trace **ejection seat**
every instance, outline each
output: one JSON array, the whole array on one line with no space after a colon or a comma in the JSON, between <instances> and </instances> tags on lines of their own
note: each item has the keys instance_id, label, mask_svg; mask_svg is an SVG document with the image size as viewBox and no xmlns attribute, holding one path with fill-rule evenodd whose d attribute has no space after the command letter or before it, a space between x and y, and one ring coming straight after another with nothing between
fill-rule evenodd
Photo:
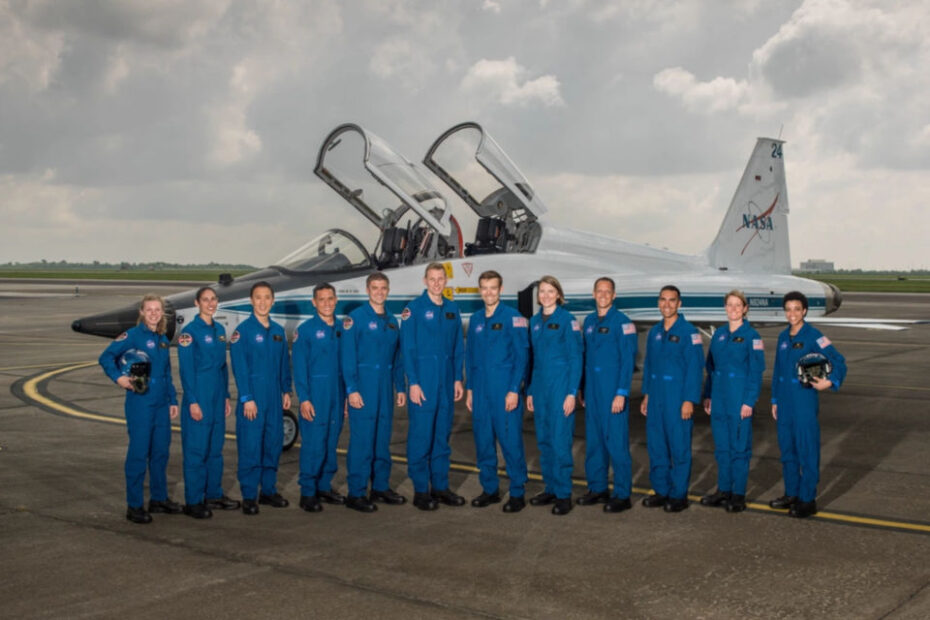
<instances>
[{"instance_id":1,"label":"ejection seat","mask_svg":"<svg viewBox=\"0 0 930 620\"><path fill-rule=\"evenodd\" d=\"M407 232L405 228L393 227L389 227L383 232L381 243L381 250L378 260L378 268L382 269L401 266L404 262L405 258L405 251L407 247Z\"/></svg>"},{"instance_id":2,"label":"ejection seat","mask_svg":"<svg viewBox=\"0 0 930 620\"><path fill-rule=\"evenodd\" d=\"M492 217L483 217L479 219L476 235L476 239L474 243L466 243L464 254L468 256L498 253L506 252L506 247L507 235L505 222L500 219Z\"/></svg>"}]
</instances>

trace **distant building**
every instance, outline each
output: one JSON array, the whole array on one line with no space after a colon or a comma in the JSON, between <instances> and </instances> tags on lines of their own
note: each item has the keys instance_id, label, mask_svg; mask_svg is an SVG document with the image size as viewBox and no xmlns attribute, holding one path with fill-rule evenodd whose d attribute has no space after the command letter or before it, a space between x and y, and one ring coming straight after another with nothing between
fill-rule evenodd
<instances>
[{"instance_id":1,"label":"distant building","mask_svg":"<svg viewBox=\"0 0 930 620\"><path fill-rule=\"evenodd\" d=\"M808 259L810 260L800 262L800 271L804 272L813 273L831 272L835 271L834 264L833 262L822 259Z\"/></svg>"}]
</instances>

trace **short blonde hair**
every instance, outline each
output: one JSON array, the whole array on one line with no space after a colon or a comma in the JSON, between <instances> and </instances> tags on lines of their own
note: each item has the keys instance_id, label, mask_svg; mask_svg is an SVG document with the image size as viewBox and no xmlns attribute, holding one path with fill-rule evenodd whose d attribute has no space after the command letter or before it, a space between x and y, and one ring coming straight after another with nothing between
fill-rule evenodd
<instances>
[{"instance_id":1,"label":"short blonde hair","mask_svg":"<svg viewBox=\"0 0 930 620\"><path fill-rule=\"evenodd\" d=\"M735 297L741 301L744 307L743 313L743 317L747 316L749 309L749 305L746 297L744 293L738 289L734 289L729 292L725 295L724 303L726 304L727 300L731 297Z\"/></svg>"},{"instance_id":2,"label":"short blonde hair","mask_svg":"<svg viewBox=\"0 0 930 620\"><path fill-rule=\"evenodd\" d=\"M143 322L144 319L143 310L146 303L152 301L157 301L160 305L162 309L162 316L155 330L157 334L165 334L167 330L167 318L165 308L165 302L162 297L153 293L148 293L143 296L139 306L139 315L137 321L137 325Z\"/></svg>"}]
</instances>

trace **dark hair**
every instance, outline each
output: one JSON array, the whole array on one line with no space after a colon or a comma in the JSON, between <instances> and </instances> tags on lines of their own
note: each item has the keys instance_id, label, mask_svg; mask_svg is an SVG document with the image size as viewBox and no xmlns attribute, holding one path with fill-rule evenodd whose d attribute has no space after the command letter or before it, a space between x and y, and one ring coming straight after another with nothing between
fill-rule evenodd
<instances>
[{"instance_id":1,"label":"dark hair","mask_svg":"<svg viewBox=\"0 0 930 620\"><path fill-rule=\"evenodd\" d=\"M611 287L612 291L616 292L616 285L613 279L609 277L604 276L596 279L594 283L594 289L596 289L598 284L602 282L608 283Z\"/></svg>"},{"instance_id":2,"label":"dark hair","mask_svg":"<svg viewBox=\"0 0 930 620\"><path fill-rule=\"evenodd\" d=\"M797 291L791 291L784 295L782 302L784 309L789 301L798 301L801 303L803 310L808 310L809 304L807 296L801 292Z\"/></svg>"},{"instance_id":3,"label":"dark hair","mask_svg":"<svg viewBox=\"0 0 930 620\"><path fill-rule=\"evenodd\" d=\"M660 288L660 297L662 292L667 291L674 291L680 301L681 298L681 293L678 287L674 285L668 284Z\"/></svg>"},{"instance_id":4,"label":"dark hair","mask_svg":"<svg viewBox=\"0 0 930 620\"><path fill-rule=\"evenodd\" d=\"M195 300L199 302L202 296L205 292L215 290L210 286L203 286L197 290L195 296Z\"/></svg>"},{"instance_id":5,"label":"dark hair","mask_svg":"<svg viewBox=\"0 0 930 620\"><path fill-rule=\"evenodd\" d=\"M316 286L313 291L313 295L314 299L317 297L317 293L323 291L328 290L332 291L335 297L336 292L334 286L328 282L324 282L317 285Z\"/></svg>"},{"instance_id":6,"label":"dark hair","mask_svg":"<svg viewBox=\"0 0 930 620\"><path fill-rule=\"evenodd\" d=\"M253 284L250 290L250 298L252 297L256 289L261 288L267 288L271 293L273 299L274 297L274 290L272 286L266 281L262 280Z\"/></svg>"},{"instance_id":7,"label":"dark hair","mask_svg":"<svg viewBox=\"0 0 930 620\"><path fill-rule=\"evenodd\" d=\"M479 283L485 280L497 279L499 286L502 286L502 277L497 271L493 270L488 270L481 273L478 279Z\"/></svg>"}]
</instances>

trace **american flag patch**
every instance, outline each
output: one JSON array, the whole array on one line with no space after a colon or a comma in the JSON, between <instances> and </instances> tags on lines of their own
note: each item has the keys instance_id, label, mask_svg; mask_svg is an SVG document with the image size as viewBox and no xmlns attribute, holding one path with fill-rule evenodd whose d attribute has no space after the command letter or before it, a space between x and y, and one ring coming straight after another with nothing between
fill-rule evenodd
<instances>
[{"instance_id":1,"label":"american flag patch","mask_svg":"<svg viewBox=\"0 0 930 620\"><path fill-rule=\"evenodd\" d=\"M577 320L572 320L571 325L573 331L580 331L580 326Z\"/></svg>"},{"instance_id":2,"label":"american flag patch","mask_svg":"<svg viewBox=\"0 0 930 620\"><path fill-rule=\"evenodd\" d=\"M763 339L753 339L753 349L756 350L763 351L764 349Z\"/></svg>"},{"instance_id":3,"label":"american flag patch","mask_svg":"<svg viewBox=\"0 0 930 620\"><path fill-rule=\"evenodd\" d=\"M520 316L518 317L513 317L512 323L514 328L528 328L528 320L524 317Z\"/></svg>"},{"instance_id":4,"label":"american flag patch","mask_svg":"<svg viewBox=\"0 0 930 620\"><path fill-rule=\"evenodd\" d=\"M825 336L823 336L816 340L818 346L822 349L824 349L832 344L830 340Z\"/></svg>"},{"instance_id":5,"label":"american flag patch","mask_svg":"<svg viewBox=\"0 0 930 620\"><path fill-rule=\"evenodd\" d=\"M695 333L691 335L691 341L693 345L701 345L702 343L702 338L700 334L699 333Z\"/></svg>"},{"instance_id":6,"label":"american flag patch","mask_svg":"<svg viewBox=\"0 0 930 620\"><path fill-rule=\"evenodd\" d=\"M631 335L636 333L636 326L632 323L623 323L622 330L624 335Z\"/></svg>"}]
</instances>

